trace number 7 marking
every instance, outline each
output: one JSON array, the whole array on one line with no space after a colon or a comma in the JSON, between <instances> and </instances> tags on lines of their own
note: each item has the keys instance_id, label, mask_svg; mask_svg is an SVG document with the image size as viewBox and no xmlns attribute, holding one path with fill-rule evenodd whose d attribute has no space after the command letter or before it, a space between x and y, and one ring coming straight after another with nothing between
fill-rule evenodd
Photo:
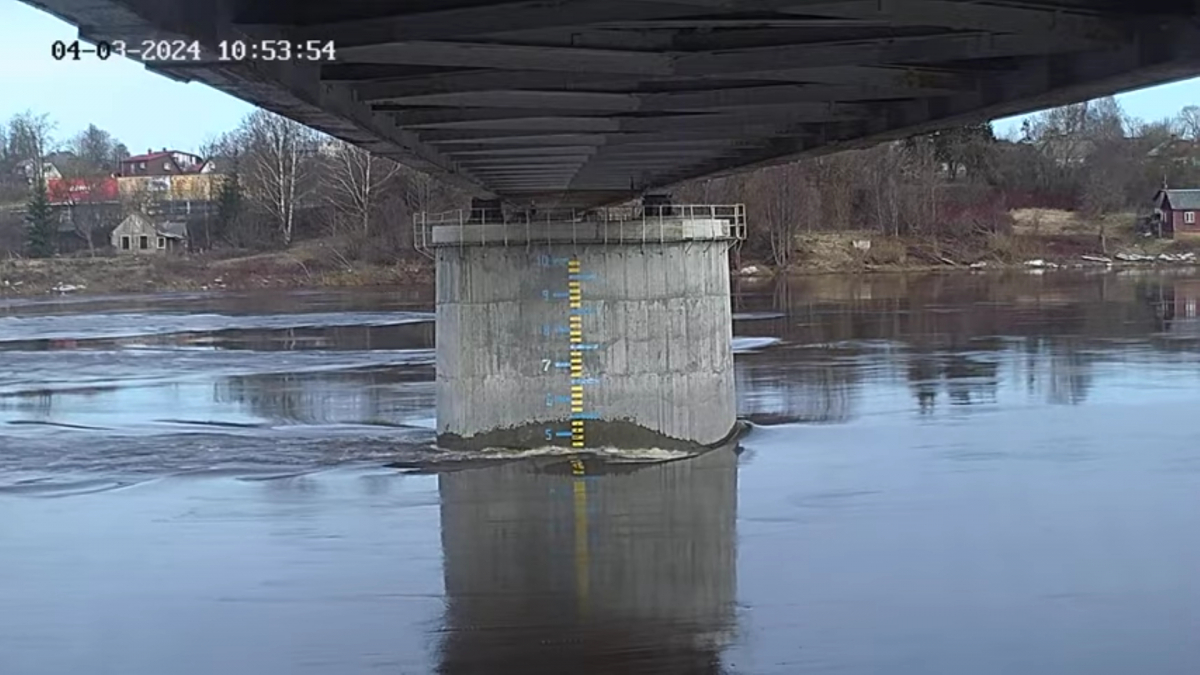
<instances>
[{"instance_id":1,"label":"number 7 marking","mask_svg":"<svg viewBox=\"0 0 1200 675\"><path fill-rule=\"evenodd\" d=\"M542 359L542 372L548 372L552 364L552 361L549 359Z\"/></svg>"}]
</instances>

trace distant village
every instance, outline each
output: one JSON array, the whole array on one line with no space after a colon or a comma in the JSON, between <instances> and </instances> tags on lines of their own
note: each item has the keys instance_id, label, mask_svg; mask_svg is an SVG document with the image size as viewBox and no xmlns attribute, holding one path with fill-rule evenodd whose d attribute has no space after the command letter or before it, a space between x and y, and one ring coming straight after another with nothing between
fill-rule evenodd
<instances>
[{"instance_id":1,"label":"distant village","mask_svg":"<svg viewBox=\"0 0 1200 675\"><path fill-rule=\"evenodd\" d=\"M41 176L45 182L48 201L58 217L57 252L64 253L87 249L91 246L109 246L118 253L148 254L187 250L189 220L212 215L228 168L228 158L203 158L191 153L166 148L121 159L116 173L91 177L65 177L57 163L73 159L68 152L51 153L42 163ZM38 174L35 162L27 159L16 167L31 184ZM89 225L80 227L81 216Z\"/></svg>"},{"instance_id":2,"label":"distant village","mask_svg":"<svg viewBox=\"0 0 1200 675\"><path fill-rule=\"evenodd\" d=\"M1012 239L1022 231L1035 233L1050 249L1105 258L1111 238L1200 239L1200 106L1189 106L1159 121L1131 118L1112 97L1044 111L1028 118L1020 132L997 138L990 124L968 125L733 175L694 180L672 188L678 202L746 204L749 236L738 254L779 269L827 256L803 237L827 232L852 242L890 238L893 246L858 249L852 260L874 265L1036 259L1038 246ZM412 213L461 208L471 200L454 186L265 111L257 111L196 153L165 148L132 154L107 133L92 127L64 142L51 143L47 118L26 113L0 128L0 255L31 257L59 255L165 255L184 252L280 250L304 240L327 238L344 268L359 258L385 264L413 254ZM44 210L52 212L53 242L34 227L34 185L45 185ZM1044 222L1071 220L1070 236L1046 244ZM4 186L19 176L21 189Z\"/></svg>"},{"instance_id":3,"label":"distant village","mask_svg":"<svg viewBox=\"0 0 1200 675\"><path fill-rule=\"evenodd\" d=\"M381 261L412 255L411 214L419 210L438 210L462 203L465 196L436 180L355 146L321 134L262 109L246 116L238 127L205 141L199 153L164 147L134 154L109 133L93 125L66 139L54 137L55 123L46 115L23 113L0 125L0 256L31 258L56 256L145 255L223 251L221 255L289 248L296 241L332 237L340 248L336 257L350 259L364 252Z\"/></svg>"}]
</instances>

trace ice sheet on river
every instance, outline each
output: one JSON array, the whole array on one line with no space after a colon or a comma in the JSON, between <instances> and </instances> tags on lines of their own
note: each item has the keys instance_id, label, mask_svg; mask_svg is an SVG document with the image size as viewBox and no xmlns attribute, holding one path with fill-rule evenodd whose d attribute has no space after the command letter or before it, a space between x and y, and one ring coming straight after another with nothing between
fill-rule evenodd
<instances>
[{"instance_id":1,"label":"ice sheet on river","mask_svg":"<svg viewBox=\"0 0 1200 675\"><path fill-rule=\"evenodd\" d=\"M196 314L148 313L108 313L80 315L21 315L0 317L0 344L36 340L88 340L130 338L186 333L203 333L234 330L275 330L293 328L352 326L388 326L432 322L435 315L425 312L314 312L294 314L278 314L230 315L214 313Z\"/></svg>"}]
</instances>

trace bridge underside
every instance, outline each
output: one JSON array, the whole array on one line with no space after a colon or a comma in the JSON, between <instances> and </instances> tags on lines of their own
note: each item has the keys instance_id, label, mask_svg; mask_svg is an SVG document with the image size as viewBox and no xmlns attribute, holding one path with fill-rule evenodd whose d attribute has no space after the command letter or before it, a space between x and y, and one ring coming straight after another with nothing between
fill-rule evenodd
<instances>
[{"instance_id":1,"label":"bridge underside","mask_svg":"<svg viewBox=\"0 0 1200 675\"><path fill-rule=\"evenodd\" d=\"M222 39L333 40L337 47L335 63L217 63L212 51L201 61L155 67L164 74L205 83L406 164L438 174L483 196L580 206L608 202L680 181L1063 103L1200 74L1200 34L1195 0L993 0L533 0L503 2L472 0L25 0L74 22L87 40L185 36L211 48Z\"/></svg>"}]
</instances>

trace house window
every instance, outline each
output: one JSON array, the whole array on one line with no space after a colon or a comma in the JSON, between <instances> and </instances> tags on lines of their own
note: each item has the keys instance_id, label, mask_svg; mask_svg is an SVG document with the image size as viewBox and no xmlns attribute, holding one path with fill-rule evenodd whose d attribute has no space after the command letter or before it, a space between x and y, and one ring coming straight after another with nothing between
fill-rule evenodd
<instances>
[{"instance_id":1,"label":"house window","mask_svg":"<svg viewBox=\"0 0 1200 675\"><path fill-rule=\"evenodd\" d=\"M165 162L163 165L163 170L168 172L171 171L171 166L169 162Z\"/></svg>"},{"instance_id":2,"label":"house window","mask_svg":"<svg viewBox=\"0 0 1200 675\"><path fill-rule=\"evenodd\" d=\"M139 237L139 249L143 250L147 250L149 247L149 237L144 235Z\"/></svg>"},{"instance_id":3,"label":"house window","mask_svg":"<svg viewBox=\"0 0 1200 675\"><path fill-rule=\"evenodd\" d=\"M1184 222L1188 224L1196 224L1196 212L1192 211L1188 211L1184 213Z\"/></svg>"},{"instance_id":4,"label":"house window","mask_svg":"<svg viewBox=\"0 0 1200 675\"><path fill-rule=\"evenodd\" d=\"M138 163L137 168L140 170L145 170L147 165L146 166L146 162L143 161Z\"/></svg>"},{"instance_id":5,"label":"house window","mask_svg":"<svg viewBox=\"0 0 1200 675\"><path fill-rule=\"evenodd\" d=\"M166 241L165 237L159 236L157 239L157 249L166 249Z\"/></svg>"},{"instance_id":6,"label":"house window","mask_svg":"<svg viewBox=\"0 0 1200 675\"><path fill-rule=\"evenodd\" d=\"M131 246L131 241L129 236L121 236L121 250L130 250Z\"/></svg>"}]
</instances>

